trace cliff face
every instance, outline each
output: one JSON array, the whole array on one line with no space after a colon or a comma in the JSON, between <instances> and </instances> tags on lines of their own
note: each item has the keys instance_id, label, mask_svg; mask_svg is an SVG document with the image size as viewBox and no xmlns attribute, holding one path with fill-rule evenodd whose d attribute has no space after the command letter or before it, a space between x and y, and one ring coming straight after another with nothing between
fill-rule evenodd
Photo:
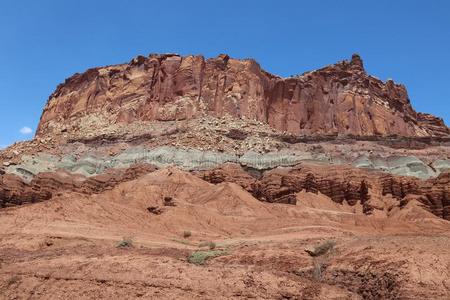
<instances>
[{"instance_id":1,"label":"cliff face","mask_svg":"<svg viewBox=\"0 0 450 300\"><path fill-rule=\"evenodd\" d=\"M343 166L327 167L315 165L300 165L290 168L278 168L262 173L259 179L254 178L237 165L224 165L215 169L199 172L198 176L211 183L232 182L240 185L258 199L265 202L297 204L296 194L302 190L313 193L321 193L329 197L332 201L342 204L344 201L350 205L362 204L364 213L371 214L375 210L392 210L393 206L403 207L409 202L415 200L421 203L422 207L443 219L450 220L450 173L443 173L438 177L427 180L422 180L415 178L385 174L378 172L369 172ZM387 208L382 205L382 199L391 197L396 200L391 203L392 207Z\"/></svg>"},{"instance_id":2,"label":"cliff face","mask_svg":"<svg viewBox=\"0 0 450 300\"><path fill-rule=\"evenodd\" d=\"M205 60L203 56L191 56L183 57L173 54L137 56L130 63L91 69L82 74L76 74L61 84L51 96L42 115L37 134L40 138L64 131L78 131L80 118L92 116L95 120L91 129L119 122L126 124L136 121L162 121L191 119L207 115L219 117L230 115L234 117L251 119L267 123L276 129L294 134L326 134L381 135L395 134L405 136L447 136L450 132L442 120L427 114L416 113L411 106L405 87L390 81L384 82L366 74L361 58L355 54L350 61L345 61L291 78L281 78L264 71L254 60L237 60L224 55Z\"/></svg>"}]
</instances>

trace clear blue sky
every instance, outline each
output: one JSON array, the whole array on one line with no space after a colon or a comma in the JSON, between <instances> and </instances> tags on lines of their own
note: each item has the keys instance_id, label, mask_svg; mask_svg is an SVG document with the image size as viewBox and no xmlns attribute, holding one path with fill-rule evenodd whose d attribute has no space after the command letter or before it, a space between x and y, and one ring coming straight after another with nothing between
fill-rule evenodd
<instances>
[{"instance_id":1,"label":"clear blue sky","mask_svg":"<svg viewBox=\"0 0 450 300\"><path fill-rule=\"evenodd\" d=\"M418 111L428 112L444 118L448 125L450 120L450 1L429 0L325 1L265 1L261 0L195 1L152 1L78 0L74 1L48 0L1 0L0 5L0 146L19 140L32 138L32 134L25 127L35 130L43 107L55 87L75 72L81 72L90 67L126 62L138 54L145 55L156 52L174 52L182 54L202 54L209 58L223 52L238 58L254 57L267 71L284 76L300 73L348 58L355 52L361 54L368 72L382 79L391 78L407 86L412 103Z\"/></svg>"}]
</instances>

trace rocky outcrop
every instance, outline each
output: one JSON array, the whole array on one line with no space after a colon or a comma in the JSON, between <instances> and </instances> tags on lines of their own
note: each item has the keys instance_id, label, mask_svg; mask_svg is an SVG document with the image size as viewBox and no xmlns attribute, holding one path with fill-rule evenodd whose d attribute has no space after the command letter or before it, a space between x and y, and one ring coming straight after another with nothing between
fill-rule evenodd
<instances>
[{"instance_id":1,"label":"rocky outcrop","mask_svg":"<svg viewBox=\"0 0 450 300\"><path fill-rule=\"evenodd\" d=\"M125 64L95 68L67 79L51 96L45 108L34 140L15 145L0 154L0 203L2 207L46 200L63 191L91 194L100 193L122 182L134 179L157 168L172 166L191 171L209 183L236 182L260 201L275 203L297 204L300 191L325 195L336 203L354 206L358 204L367 215L382 210L387 214L393 201L399 209L413 199L437 216L450 220L449 188L450 184L448 146L450 132L442 120L431 115L415 112L410 103L406 88L390 80L384 82L367 74L361 58L356 54L349 60L289 78L282 78L266 72L253 60L237 60L224 55L209 59L200 56L158 55L154 54L147 57L140 56Z\"/></svg>"},{"instance_id":2,"label":"rocky outcrop","mask_svg":"<svg viewBox=\"0 0 450 300\"><path fill-rule=\"evenodd\" d=\"M440 217L445 219L450 220L450 172L441 173L437 178L430 179L425 181L414 178L389 175L383 175L380 179L381 186L383 195L390 194L400 201L402 201L402 205L406 204L411 195L419 196L417 199L427 207L431 212Z\"/></svg>"},{"instance_id":3,"label":"rocky outcrop","mask_svg":"<svg viewBox=\"0 0 450 300\"><path fill-rule=\"evenodd\" d=\"M42 201L50 199L53 195L42 189L34 190L32 186L23 181L20 177L10 174L0 175L0 207L4 207L24 204L25 203L33 203Z\"/></svg>"},{"instance_id":4,"label":"rocky outcrop","mask_svg":"<svg viewBox=\"0 0 450 300\"><path fill-rule=\"evenodd\" d=\"M267 123L276 129L298 135L323 134L350 134L358 136L389 135L414 136L447 136L450 130L439 119L429 115L416 113L412 107L405 87L390 80L384 82L369 75L365 72L361 58L354 54L352 59L289 78L282 78L264 71L255 60L237 60L224 55L209 59L199 56L181 56L173 54L153 55L147 57L138 56L129 63L91 69L81 74L76 74L61 84L51 96L42 115L37 132L38 137L53 136L74 132L95 131L117 122L128 124L138 121L156 121L185 120L207 115L219 117L229 115L234 117L256 120Z\"/></svg>"},{"instance_id":5,"label":"rocky outcrop","mask_svg":"<svg viewBox=\"0 0 450 300\"><path fill-rule=\"evenodd\" d=\"M372 187L371 178L366 172L344 167L327 168L303 165L299 165L292 168L279 168L265 172L261 178L252 186L252 191L255 197L263 201L282 203L295 204L295 194L303 190L306 192L317 193L319 192L329 197L335 202L342 204L345 200L349 205L354 205L359 202L363 205L366 212L371 210L370 206L367 206L367 202L370 198L369 187Z\"/></svg>"},{"instance_id":6,"label":"rocky outcrop","mask_svg":"<svg viewBox=\"0 0 450 300\"><path fill-rule=\"evenodd\" d=\"M315 193L319 192L329 197L333 201L341 204L345 202L352 206L358 203L362 204L363 210L366 214L372 213L374 209L379 209L377 199L389 195L397 200L397 206L403 207L412 199L418 200L427 209L438 217L450 220L450 173L446 172L435 178L427 180L422 180L410 177L360 170L344 166L337 166L332 168L325 166L300 165L290 168L279 168L264 172L260 178L253 178L243 169L236 165L228 165L228 166L208 171L204 171L197 174L202 178L212 183L218 183L226 181L235 183L240 185L261 201L276 203L297 204L296 194L301 191Z\"/></svg>"},{"instance_id":7,"label":"rocky outcrop","mask_svg":"<svg viewBox=\"0 0 450 300\"><path fill-rule=\"evenodd\" d=\"M361 203L364 213L369 214L375 209L380 209L377 199L388 195L397 201L397 207L403 207L413 199L419 201L428 210L439 217L450 220L450 172L442 173L439 177L427 180L403 176L368 171L345 166L336 166L332 168L325 166L301 164L294 167L278 168L264 172L253 169L246 170L237 164L228 163L211 170L193 171L196 175L204 180L214 184L225 182L232 182L241 186L255 197L261 201L273 203L297 204L296 194L301 191L324 194L333 201L340 204L346 203L352 206ZM69 191L87 194L96 194L112 188L122 182L132 180L155 170L154 166L146 164L139 164L126 169L111 169L102 174L90 177L61 171L40 173L28 183L18 176L10 174L0 175L0 206L4 207L48 200L62 192Z\"/></svg>"},{"instance_id":8,"label":"rocky outcrop","mask_svg":"<svg viewBox=\"0 0 450 300\"><path fill-rule=\"evenodd\" d=\"M449 129L445 124L442 118L439 118L434 116L430 114L421 113L417 113L417 120L420 125L424 128L431 132L435 132L439 137L439 135L444 136L449 135Z\"/></svg>"},{"instance_id":9,"label":"rocky outcrop","mask_svg":"<svg viewBox=\"0 0 450 300\"><path fill-rule=\"evenodd\" d=\"M59 193L70 191L88 194L96 194L112 188L121 182L130 181L157 169L150 165L136 165L126 169L119 169L111 170L103 174L87 178L82 175L68 173L64 171L54 172L43 172L34 177L30 183L26 183L23 179L18 176L10 174L0 175L0 207L5 207L38 202L50 199Z\"/></svg>"},{"instance_id":10,"label":"rocky outcrop","mask_svg":"<svg viewBox=\"0 0 450 300\"><path fill-rule=\"evenodd\" d=\"M228 182L237 183L249 192L253 193L253 187L257 179L248 172L245 171L240 165L231 163L226 163L219 167L211 170L203 171L199 171L193 172L198 176L204 180L214 184L218 184L224 182Z\"/></svg>"}]
</instances>

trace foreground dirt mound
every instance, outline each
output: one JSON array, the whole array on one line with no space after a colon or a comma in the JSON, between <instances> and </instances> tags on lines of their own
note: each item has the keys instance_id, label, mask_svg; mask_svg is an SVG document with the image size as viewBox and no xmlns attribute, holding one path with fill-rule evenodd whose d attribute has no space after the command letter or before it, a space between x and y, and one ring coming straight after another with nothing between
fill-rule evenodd
<instances>
[{"instance_id":1,"label":"foreground dirt mound","mask_svg":"<svg viewBox=\"0 0 450 300\"><path fill-rule=\"evenodd\" d=\"M260 202L236 183L211 184L189 173L172 168L155 171L96 194L89 195L77 192L67 192L44 202L13 207L0 210L0 254L0 298L81 298L90 299L110 297L179 299L204 298L322 299L395 299L399 298L444 299L449 297L450 223L429 214L424 219L421 213L415 221L411 213L405 222L397 213L391 218L384 216L364 216L361 206L352 206L335 203L325 195L303 191L296 194L299 206ZM337 242L333 252L321 265L321 277L316 278L313 260L303 249L331 240ZM189 262L192 255L204 255L211 255L199 265ZM435 249L439 249L439 253L433 256Z\"/></svg>"}]
</instances>

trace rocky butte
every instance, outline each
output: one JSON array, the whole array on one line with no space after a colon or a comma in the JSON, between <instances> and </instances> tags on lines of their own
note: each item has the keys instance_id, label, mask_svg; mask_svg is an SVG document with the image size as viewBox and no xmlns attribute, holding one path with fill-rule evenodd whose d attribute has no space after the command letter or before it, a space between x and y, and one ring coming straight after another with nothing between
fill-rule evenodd
<instances>
[{"instance_id":1,"label":"rocky butte","mask_svg":"<svg viewBox=\"0 0 450 300\"><path fill-rule=\"evenodd\" d=\"M405 87L390 80L385 82L367 74L360 55L323 68L287 78L274 75L262 69L256 61L234 59L222 54L215 58L169 54L153 54L134 58L129 63L93 68L65 80L48 99L35 136L32 140L15 144L0 152L0 292L7 298L28 298L35 294L61 298L105 297L183 298L358 299L449 299L450 225L450 130L440 118L413 110ZM313 256L325 249L323 245L338 248L320 259Z\"/></svg>"},{"instance_id":2,"label":"rocky butte","mask_svg":"<svg viewBox=\"0 0 450 300\"><path fill-rule=\"evenodd\" d=\"M137 121L164 121L187 120L204 116L244 118L263 122L278 130L298 135L331 134L348 134L364 136L383 135L394 135L421 137L434 136L448 136L450 132L441 119L429 115L415 112L412 107L405 87L390 80L384 82L367 74L359 55L353 55L350 61L344 61L313 71L289 78L282 78L264 71L256 61L232 59L227 55L220 55L216 58L206 59L202 56L181 56L173 54L153 55L147 57L139 56L133 59L131 63L91 69L81 74L76 74L61 84L51 96L44 110L37 133L39 137L55 135L61 131L61 126L65 126L65 130L75 130L84 117L97 113L100 120L97 126L119 123L127 124Z\"/></svg>"}]
</instances>

